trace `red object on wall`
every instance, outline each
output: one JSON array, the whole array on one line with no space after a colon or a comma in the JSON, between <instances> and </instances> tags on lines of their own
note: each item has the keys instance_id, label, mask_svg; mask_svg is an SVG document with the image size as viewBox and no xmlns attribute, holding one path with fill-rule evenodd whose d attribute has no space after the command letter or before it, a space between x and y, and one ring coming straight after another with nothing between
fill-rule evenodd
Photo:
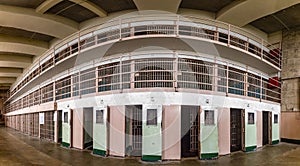
<instances>
[{"instance_id":1,"label":"red object on wall","mask_svg":"<svg viewBox=\"0 0 300 166\"><path fill-rule=\"evenodd\" d=\"M273 78L269 78L268 88L275 88L279 86L279 78L277 77L271 77Z\"/></svg>"},{"instance_id":2,"label":"red object on wall","mask_svg":"<svg viewBox=\"0 0 300 166\"><path fill-rule=\"evenodd\" d=\"M270 50L270 55L272 55L272 57L279 57L280 54L280 50L281 49L278 48Z\"/></svg>"}]
</instances>

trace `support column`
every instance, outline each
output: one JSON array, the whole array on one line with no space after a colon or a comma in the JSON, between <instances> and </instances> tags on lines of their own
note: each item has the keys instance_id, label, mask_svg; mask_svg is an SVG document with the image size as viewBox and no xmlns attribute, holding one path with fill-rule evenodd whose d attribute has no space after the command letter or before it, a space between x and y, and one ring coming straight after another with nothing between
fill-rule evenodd
<instances>
[{"instance_id":1,"label":"support column","mask_svg":"<svg viewBox=\"0 0 300 166\"><path fill-rule=\"evenodd\" d=\"M219 114L218 119L218 133L219 133L218 137L219 151L219 155L225 155L230 154L230 108L219 108L218 110Z\"/></svg>"},{"instance_id":2,"label":"support column","mask_svg":"<svg viewBox=\"0 0 300 166\"><path fill-rule=\"evenodd\" d=\"M300 117L300 57L299 47L298 43L300 42L300 30L295 29L291 29L288 31L284 31L282 35L282 49L283 54L282 67L281 78L282 82L281 91L281 125L280 123L281 131L281 138L283 138L283 141L294 142L300 142L300 133L298 127L290 127L293 126L298 126Z\"/></svg>"},{"instance_id":3,"label":"support column","mask_svg":"<svg viewBox=\"0 0 300 166\"><path fill-rule=\"evenodd\" d=\"M109 126L110 130L110 137L109 143L110 141L110 145L109 149L110 153L109 155L123 157L125 157L125 106L110 106L110 122Z\"/></svg>"},{"instance_id":4,"label":"support column","mask_svg":"<svg viewBox=\"0 0 300 166\"><path fill-rule=\"evenodd\" d=\"M175 105L171 105L169 106L163 106L163 120L162 124L163 128L162 135L163 135L162 150L162 159L165 160L180 160L181 156L181 136L180 132L181 132L180 128L181 128L180 106Z\"/></svg>"}]
</instances>

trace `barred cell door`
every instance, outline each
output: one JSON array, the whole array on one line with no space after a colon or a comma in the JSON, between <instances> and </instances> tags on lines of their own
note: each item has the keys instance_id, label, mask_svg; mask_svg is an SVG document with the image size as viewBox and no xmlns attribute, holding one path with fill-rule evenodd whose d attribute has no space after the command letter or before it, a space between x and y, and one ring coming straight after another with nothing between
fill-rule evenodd
<instances>
[{"instance_id":1,"label":"barred cell door","mask_svg":"<svg viewBox=\"0 0 300 166\"><path fill-rule=\"evenodd\" d=\"M51 140L49 141L54 141L54 129L53 112L51 111L49 112L45 112L44 115L44 124L41 124L40 127L40 137L44 139Z\"/></svg>"},{"instance_id":2,"label":"barred cell door","mask_svg":"<svg viewBox=\"0 0 300 166\"><path fill-rule=\"evenodd\" d=\"M132 110L132 126L133 144L133 155L136 156L141 156L142 152L142 106L134 106Z\"/></svg>"},{"instance_id":3,"label":"barred cell door","mask_svg":"<svg viewBox=\"0 0 300 166\"><path fill-rule=\"evenodd\" d=\"M240 109L232 109L231 107L230 112L230 131L231 149L230 147L231 152L240 151L238 150L243 150L244 146L244 137L245 131L243 123L244 125L244 110Z\"/></svg>"},{"instance_id":4,"label":"barred cell door","mask_svg":"<svg viewBox=\"0 0 300 166\"><path fill-rule=\"evenodd\" d=\"M29 114L29 135L33 136L34 134L34 114Z\"/></svg>"},{"instance_id":5,"label":"barred cell door","mask_svg":"<svg viewBox=\"0 0 300 166\"><path fill-rule=\"evenodd\" d=\"M127 145L127 151L129 156L142 156L142 105L137 105L133 106L126 106L126 128L128 129L126 132L128 141L130 145Z\"/></svg>"},{"instance_id":6,"label":"barred cell door","mask_svg":"<svg viewBox=\"0 0 300 166\"><path fill-rule=\"evenodd\" d=\"M33 136L38 137L39 135L39 113L34 113L33 116Z\"/></svg>"},{"instance_id":7,"label":"barred cell door","mask_svg":"<svg viewBox=\"0 0 300 166\"><path fill-rule=\"evenodd\" d=\"M200 112L199 113L200 109L199 106L181 106L181 157L195 157L199 155L200 146L199 141L199 136L200 122L199 118Z\"/></svg>"}]
</instances>

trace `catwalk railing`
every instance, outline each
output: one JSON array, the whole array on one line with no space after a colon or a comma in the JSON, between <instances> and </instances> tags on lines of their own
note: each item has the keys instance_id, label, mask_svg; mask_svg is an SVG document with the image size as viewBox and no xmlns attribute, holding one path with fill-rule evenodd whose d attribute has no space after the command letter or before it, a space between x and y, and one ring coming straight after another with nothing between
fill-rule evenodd
<instances>
[{"instance_id":1,"label":"catwalk railing","mask_svg":"<svg viewBox=\"0 0 300 166\"><path fill-rule=\"evenodd\" d=\"M165 89L169 91L182 92L191 88L196 93L202 93L195 90L216 92L214 95L234 95L241 96L280 103L280 83L277 77L267 77L244 68L234 66L226 62L215 61L215 62L200 60L196 58L189 58L185 55L176 54L177 58L151 58L124 60L120 58L115 62L111 62L83 70L75 70L47 85L43 86L11 103L6 105L6 112L18 110L24 108L49 102L58 101L65 99L76 99L77 96L83 97L90 94L97 95L110 91L111 94L123 92L134 92L135 90L146 91L152 88L159 88L161 90ZM157 55L161 57L168 54L165 53L161 56Z\"/></svg>"},{"instance_id":2,"label":"catwalk railing","mask_svg":"<svg viewBox=\"0 0 300 166\"><path fill-rule=\"evenodd\" d=\"M279 70L281 69L281 51L280 44L270 44L259 37L242 29L226 23L214 20L203 18L198 18L186 16L154 15L147 15L145 16L131 16L126 18L114 19L105 23L85 29L69 37L49 50L35 62L33 66L27 71L26 71L21 80L17 80L16 84L14 84L12 90L8 92L8 97L11 97L22 88L37 77L56 65L69 58L87 50L102 45L124 40L139 38L154 37L171 37L188 38L221 44L225 46L244 51L255 57L260 59L269 65L271 65Z\"/></svg>"}]
</instances>

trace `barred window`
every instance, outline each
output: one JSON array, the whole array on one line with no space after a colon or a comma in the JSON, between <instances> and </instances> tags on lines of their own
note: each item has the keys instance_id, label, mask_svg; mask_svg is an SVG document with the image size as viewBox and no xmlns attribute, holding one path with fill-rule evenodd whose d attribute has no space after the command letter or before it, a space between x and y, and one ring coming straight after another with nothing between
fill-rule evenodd
<instances>
[{"instance_id":1,"label":"barred window","mask_svg":"<svg viewBox=\"0 0 300 166\"><path fill-rule=\"evenodd\" d=\"M213 68L213 64L208 62L204 62L200 60L184 59L179 59L178 68L179 72L178 77L178 87L181 88L201 89L206 90L212 90L212 84Z\"/></svg>"},{"instance_id":2,"label":"barred window","mask_svg":"<svg viewBox=\"0 0 300 166\"><path fill-rule=\"evenodd\" d=\"M255 124L254 115L254 113L248 113L248 124Z\"/></svg>"},{"instance_id":3,"label":"barred window","mask_svg":"<svg viewBox=\"0 0 300 166\"><path fill-rule=\"evenodd\" d=\"M96 110L96 124L103 124L104 122L104 110Z\"/></svg>"},{"instance_id":4,"label":"barred window","mask_svg":"<svg viewBox=\"0 0 300 166\"><path fill-rule=\"evenodd\" d=\"M64 112L64 123L68 123L68 112Z\"/></svg>"},{"instance_id":5,"label":"barred window","mask_svg":"<svg viewBox=\"0 0 300 166\"><path fill-rule=\"evenodd\" d=\"M157 123L157 109L147 109L147 125L155 125L156 127Z\"/></svg>"},{"instance_id":6,"label":"barred window","mask_svg":"<svg viewBox=\"0 0 300 166\"><path fill-rule=\"evenodd\" d=\"M278 124L278 114L274 114L274 124Z\"/></svg>"},{"instance_id":7,"label":"barred window","mask_svg":"<svg viewBox=\"0 0 300 166\"><path fill-rule=\"evenodd\" d=\"M134 75L135 83L135 88L144 88L165 87L173 87L173 60L171 59L142 59L144 60L139 60L135 61L135 71L136 71Z\"/></svg>"},{"instance_id":8,"label":"barred window","mask_svg":"<svg viewBox=\"0 0 300 166\"><path fill-rule=\"evenodd\" d=\"M205 110L205 114L204 117L205 121L205 125L214 125L215 124L214 119L214 110Z\"/></svg>"}]
</instances>

